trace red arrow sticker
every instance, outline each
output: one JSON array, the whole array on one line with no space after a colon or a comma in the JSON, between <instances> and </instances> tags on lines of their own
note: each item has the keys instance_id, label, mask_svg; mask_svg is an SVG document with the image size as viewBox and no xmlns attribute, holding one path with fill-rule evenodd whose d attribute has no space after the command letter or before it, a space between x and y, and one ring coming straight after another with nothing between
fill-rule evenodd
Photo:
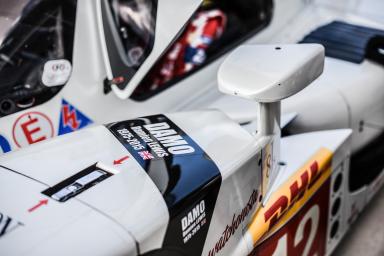
<instances>
[{"instance_id":1,"label":"red arrow sticker","mask_svg":"<svg viewBox=\"0 0 384 256\"><path fill-rule=\"evenodd\" d=\"M44 200L40 200L39 203L29 209L28 208L28 212L32 212L34 211L43 205L47 205L48 203L48 199L42 199Z\"/></svg>"},{"instance_id":2,"label":"red arrow sticker","mask_svg":"<svg viewBox=\"0 0 384 256\"><path fill-rule=\"evenodd\" d=\"M122 159L114 160L113 164L115 165L119 165L120 164L126 160L129 159L129 156L123 156L125 157L120 158Z\"/></svg>"}]
</instances>

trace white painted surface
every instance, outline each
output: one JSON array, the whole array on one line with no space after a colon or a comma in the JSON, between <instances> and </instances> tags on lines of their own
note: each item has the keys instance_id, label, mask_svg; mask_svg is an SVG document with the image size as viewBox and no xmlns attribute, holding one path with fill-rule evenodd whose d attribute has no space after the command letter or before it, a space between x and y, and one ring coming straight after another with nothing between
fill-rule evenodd
<instances>
[{"instance_id":1,"label":"white painted surface","mask_svg":"<svg viewBox=\"0 0 384 256\"><path fill-rule=\"evenodd\" d=\"M293 95L300 91L307 86L318 77L319 77L323 70L324 60L324 46L313 44L306 44L300 45L296 44L288 45L284 44L282 45L243 45L232 52L226 59L220 67L218 73L218 80L219 90L224 93L231 95L235 95L260 102L276 102Z\"/></svg>"}]
</instances>

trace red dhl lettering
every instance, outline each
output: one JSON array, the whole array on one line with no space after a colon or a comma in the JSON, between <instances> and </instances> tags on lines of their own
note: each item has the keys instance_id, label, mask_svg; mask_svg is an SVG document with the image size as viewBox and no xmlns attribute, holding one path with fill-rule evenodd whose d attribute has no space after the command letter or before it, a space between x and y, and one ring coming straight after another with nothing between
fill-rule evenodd
<instances>
[{"instance_id":1,"label":"red dhl lettering","mask_svg":"<svg viewBox=\"0 0 384 256\"><path fill-rule=\"evenodd\" d=\"M276 224L286 210L293 206L295 202L302 198L307 189L311 187L317 180L320 173L319 168L317 161L314 161L311 165L309 170L305 170L305 172L301 174L300 178L294 181L289 187L290 195L281 195L264 214L264 218L266 223L270 220L268 230L269 230Z\"/></svg>"},{"instance_id":2,"label":"red dhl lettering","mask_svg":"<svg viewBox=\"0 0 384 256\"><path fill-rule=\"evenodd\" d=\"M248 230L253 240L255 246L264 237L268 237L267 233L284 225L293 215L297 213L301 208L331 175L331 171L330 167L332 158L332 151L325 148L320 148L316 154L315 154L283 184L282 184L278 190L273 192L265 207L260 208L255 215L248 227Z\"/></svg>"}]
</instances>

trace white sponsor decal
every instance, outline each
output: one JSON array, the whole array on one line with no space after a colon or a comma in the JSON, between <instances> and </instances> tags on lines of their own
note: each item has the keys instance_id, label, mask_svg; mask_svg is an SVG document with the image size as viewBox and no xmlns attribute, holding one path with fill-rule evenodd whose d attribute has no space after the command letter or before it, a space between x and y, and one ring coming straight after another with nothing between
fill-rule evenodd
<instances>
[{"instance_id":1,"label":"white sponsor decal","mask_svg":"<svg viewBox=\"0 0 384 256\"><path fill-rule=\"evenodd\" d=\"M126 128L121 129L117 130L117 131L134 150L138 152L139 156L144 160L154 159L155 157L159 158L163 158L172 155L178 155L189 154L195 152L194 148L188 144L188 142L165 122L161 122L163 123L159 123L141 126L137 126L131 127L131 131ZM151 148L151 152L149 151L147 147Z\"/></svg>"},{"instance_id":2,"label":"white sponsor decal","mask_svg":"<svg viewBox=\"0 0 384 256\"><path fill-rule=\"evenodd\" d=\"M163 146L167 148L168 152L175 155L192 153L196 150L192 147L179 135L177 133L174 129L170 129L170 125L165 122L160 123L152 124L151 124L143 126L163 145Z\"/></svg>"},{"instance_id":3,"label":"white sponsor decal","mask_svg":"<svg viewBox=\"0 0 384 256\"><path fill-rule=\"evenodd\" d=\"M71 74L72 68L71 64L68 60L62 59L58 60L51 60L46 62L44 66L43 72L42 79L43 84L49 87L54 86L63 85L68 81Z\"/></svg>"},{"instance_id":4,"label":"white sponsor decal","mask_svg":"<svg viewBox=\"0 0 384 256\"><path fill-rule=\"evenodd\" d=\"M205 204L205 200L202 200L190 211L181 219L181 224L183 239L184 244L188 242L200 229L206 222Z\"/></svg>"}]
</instances>

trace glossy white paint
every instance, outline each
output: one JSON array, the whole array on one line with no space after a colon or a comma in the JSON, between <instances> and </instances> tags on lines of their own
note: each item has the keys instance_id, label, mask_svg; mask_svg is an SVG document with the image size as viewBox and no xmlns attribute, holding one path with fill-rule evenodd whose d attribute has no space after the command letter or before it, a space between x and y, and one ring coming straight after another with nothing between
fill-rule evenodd
<instances>
[{"instance_id":1,"label":"glossy white paint","mask_svg":"<svg viewBox=\"0 0 384 256\"><path fill-rule=\"evenodd\" d=\"M224 93L264 103L280 101L295 94L303 89L320 76L323 70L324 62L324 46L313 44L296 44L288 45L284 44L282 45L243 45L232 52L221 65L218 72L218 80L219 90Z\"/></svg>"},{"instance_id":2,"label":"glossy white paint","mask_svg":"<svg viewBox=\"0 0 384 256\"><path fill-rule=\"evenodd\" d=\"M324 73L320 78L296 96L283 102L283 112L287 112L296 111L300 107L297 119L293 123L293 130L299 132L323 129L326 127L334 128L349 127L355 131L352 140L353 151L356 151L374 138L384 130L384 104L382 100L384 96L382 86L384 79L383 67L372 62L366 61L359 65L354 64L339 60L326 58ZM327 119L328 113L332 113L332 116L338 116L339 118ZM360 128L360 124L362 120L365 124Z\"/></svg>"},{"instance_id":3,"label":"glossy white paint","mask_svg":"<svg viewBox=\"0 0 384 256\"><path fill-rule=\"evenodd\" d=\"M69 201L64 204L51 199L41 206L33 211L29 211L41 201L49 198L39 193L49 186L7 170L1 167L0 176L2 183L0 190L1 197L0 208L2 228L7 215L11 220L9 227L0 239L0 255L7 255L74 255L136 255L136 248L134 239L125 228L111 218L76 199Z\"/></svg>"},{"instance_id":4,"label":"glossy white paint","mask_svg":"<svg viewBox=\"0 0 384 256\"><path fill-rule=\"evenodd\" d=\"M21 115L35 111L43 113L52 122L54 136L58 135L62 99L64 99L83 113L95 123L106 123L155 113L212 108L220 108L233 119L242 123L247 123L253 120L258 114L256 104L243 100L221 95L216 88L216 76L219 65L224 60L225 56L218 59L203 69L181 81L175 86L143 102L139 102L129 99L121 100L112 93L105 95L103 91L103 81L108 75L103 54L103 46L101 24L97 12L100 1L83 0L78 3L73 65L72 74L66 86L54 97L49 101L39 106L4 117L0 119L1 135L5 137L13 150L18 149L13 134L13 126ZM326 58L325 71L316 86L310 86L310 97L299 94L289 100L283 101L282 108L283 113L297 113L298 116L293 124L297 132L352 127L354 131L358 131L360 121L358 117L363 113L370 119L372 115L376 116L374 123L383 122L380 91L383 72L379 65L366 61L360 65L351 64L347 62ZM379 28L384 26L371 16L350 12L346 5L345 8L299 0L276 0L273 18L269 26L246 42L248 44L285 43L295 43L314 28L336 19ZM366 126L362 133L355 132L353 136L353 147L354 151L364 145L378 134L379 130ZM334 86L344 86L343 93ZM360 100L360 98L372 98L369 102ZM366 107L361 104L370 103L376 105ZM332 110L333 115L322 114ZM321 109L325 110L321 113L316 113ZM34 135L46 135L42 132ZM22 134L16 136L25 139ZM360 76L363 72L368 75ZM328 80L334 80L331 84ZM345 79L350 79L345 83Z\"/></svg>"},{"instance_id":5,"label":"glossy white paint","mask_svg":"<svg viewBox=\"0 0 384 256\"><path fill-rule=\"evenodd\" d=\"M10 247L16 254L37 255L57 253L57 248L63 246L63 255L78 254L71 249L80 247L79 255L100 253L110 255L135 254L137 241L141 253L160 247L169 217L163 198L147 175L132 158L121 166L113 166L113 160L128 154L118 141L101 126L97 126L30 147L1 157L0 164L15 170L22 175L0 168L0 174L6 186L0 186L1 198L7 198L0 201L0 212L26 224L0 239L0 251L8 254ZM361 113L366 111L368 117L380 121L382 117L369 113L380 113L382 97L378 89L382 81L382 68L366 60L361 66L327 58L324 75L320 79L297 95L283 103L283 111L290 113L297 111L296 126L303 131L300 124L309 126L307 130L348 127L355 128L350 141L350 130L327 131L284 137L281 142L281 160L286 161L286 168L277 172L276 179L270 179L271 191L276 189L320 147L325 147L334 152L332 165L335 174L342 172L348 177L347 165L350 152L350 142L357 147L366 143L365 139L358 143L355 137L360 135L353 124L358 122ZM85 21L76 28L76 50L79 54L75 55L73 72L77 72L58 96L35 109L48 115L57 131L61 99L65 98L97 122L105 122L158 112L168 109L177 109L215 106L212 99L218 99L216 91L210 91L214 83L214 74L221 60L215 62L200 73L192 76L173 88L145 102L121 101L112 95L103 96L101 81L106 74L100 53L99 31ZM212 111L173 114L167 115L197 142L219 166L223 180L204 250L204 255L215 246L227 224L231 222L234 214L238 214L246 204L253 190L260 189L261 183L260 169L257 165L261 150L267 150L273 138L257 140L222 113ZM311 29L337 17L346 20L371 24L367 18L357 18L330 7L306 5L303 1L281 0L277 6L276 15L270 28L250 41L267 40L295 41ZM64 204L50 200L47 206L29 215L28 211L43 195L39 192L96 162L116 170L116 174ZM329 241L328 250L329 254L348 227L344 220L352 215L351 206L355 203L360 210L374 193L374 187L366 188L352 194L347 191L345 182L343 195L347 209L344 213L340 235L336 240ZM259 203L248 216L219 255L244 255L250 251L249 242L243 240L243 232ZM78 11L78 19L94 21L94 12L84 12L89 8L95 8L94 2L83 0ZM17 117L29 111L25 111L0 120L2 131L11 138L13 124ZM234 119L245 121L256 116L248 102L243 112L239 102L238 113L232 115ZM374 97L375 108L356 104L362 100L357 96ZM232 97L225 96L220 103L231 103ZM95 44L84 43L88 36L94 39ZM358 79L364 70L371 76ZM19 239L27 240L32 239L24 245ZM366 90L360 89L363 82ZM47 217L57 215L57 219ZM343 82L350 77L349 83ZM368 85L365 79L371 79ZM342 163L344 168L338 169Z\"/></svg>"},{"instance_id":6,"label":"glossy white paint","mask_svg":"<svg viewBox=\"0 0 384 256\"><path fill-rule=\"evenodd\" d=\"M238 96L242 98L253 100L259 103L258 127L257 132L259 136L267 136L276 134L280 123L280 101L299 92L317 78L319 77L323 70L324 62L324 47L320 45L310 44L303 45L245 45L238 48L229 55L219 68L218 73L218 82L219 90L226 94Z\"/></svg>"},{"instance_id":7,"label":"glossy white paint","mask_svg":"<svg viewBox=\"0 0 384 256\"><path fill-rule=\"evenodd\" d=\"M53 186L69 177L94 164L99 163L111 169L115 169L118 173L79 195L76 199L95 210L104 214L120 225L134 237L135 241L140 241L142 251L155 248L161 245L169 217L168 210L162 197L157 188L142 168L111 133L103 126L97 126L71 134L58 137L48 143L48 147L44 143L31 146L23 150L4 155L1 165L5 166L31 178L39 181L49 186ZM113 165L114 161L127 155L131 157L121 165ZM155 234L147 245L148 236ZM148 227L144 229L138 223ZM67 205L66 202L59 205Z\"/></svg>"},{"instance_id":8,"label":"glossy white paint","mask_svg":"<svg viewBox=\"0 0 384 256\"><path fill-rule=\"evenodd\" d=\"M288 179L312 156L321 148L327 148L333 152L332 168L335 169L343 162L349 163L350 147L350 142L351 130L335 130L331 131L325 131L309 133L281 138L281 157L279 160L285 164L280 170L279 174L273 183L265 199L268 200L270 194L274 191L278 191L281 185ZM227 223L231 223L234 213L241 213L241 208L245 206L246 202L242 201L242 205L239 210L235 208L230 212L220 209L220 204L228 205L228 197L226 193L230 194L231 187L227 186L219 196L214 217L220 219L220 224L218 228L214 224L210 231L213 237L209 236L206 249L211 249L214 243L218 241ZM233 242L226 245L225 250L215 255L247 255L253 250L253 241L250 235L246 230L250 220L248 218L243 225L243 232L237 231L234 240L237 236L237 242ZM249 190L248 184L241 188L242 193L247 193ZM269 233L261 240L264 240L273 235L273 233ZM343 171L344 175L348 175L348 168ZM255 184L252 184L251 188L255 188ZM242 185L237 182L236 186ZM339 235L338 243L341 237ZM347 228L344 224L343 228ZM207 253L202 254L207 256Z\"/></svg>"},{"instance_id":9,"label":"glossy white paint","mask_svg":"<svg viewBox=\"0 0 384 256\"><path fill-rule=\"evenodd\" d=\"M282 101L282 114L296 112L297 116L292 124L292 130L296 133L329 129L351 128L355 131L352 137L352 149L354 153L384 130L383 101L383 93L382 86L384 79L384 74L382 66L367 60L359 65L336 59L325 57L324 73L315 82L298 94ZM380 6L380 1L360 2L352 12L348 6L337 2L333 4L318 4L314 1L276 1L276 8L274 17L270 26L265 30L248 41L248 43L261 44L266 42L281 43L293 43L299 41L312 30L333 20L340 20L354 24L358 24L376 28L384 29L384 24L370 15L362 15L358 7L364 5L367 10L369 5L375 13L374 6ZM222 98L217 96L218 100L209 103L208 107L219 107L234 116L236 109L242 109L241 114L238 114L242 122L246 123L245 117L253 118L251 113L257 114L256 104L226 96ZM380 125L373 127L365 124L363 131L359 131L359 125L361 120ZM233 111L226 107L220 107L226 105L231 105L233 101L236 107Z\"/></svg>"},{"instance_id":10,"label":"glossy white paint","mask_svg":"<svg viewBox=\"0 0 384 256\"><path fill-rule=\"evenodd\" d=\"M103 126L97 126L59 137L46 142L33 145L23 150L3 155L0 160L0 164L23 175L19 179L24 180L34 179L29 182L46 184L41 188L34 188L33 193L39 198L47 199L40 192L46 188L51 187L91 165L97 163L116 174L75 197L76 201L71 199L63 203L59 203L49 198L49 203L46 208L50 209L51 204L60 206L65 208L68 202L75 201L96 212L101 213L121 227L139 243L140 254L161 247L169 219L168 209L160 192L146 173L114 136ZM221 172L225 184L230 184L231 190L239 189L238 184L244 183L252 188L260 184L260 178L254 168L257 164L259 152L261 148L259 143L255 143L254 138L248 133L222 113L214 111L177 113L166 115L191 137L215 161ZM242 204L238 199L247 200L248 195L238 190L237 196L233 198L233 203L227 206L229 210L236 205L240 208ZM22 219L24 208L15 207L10 213L14 219ZM128 155L129 159L120 165L114 165L113 161ZM85 239L89 229L75 231ZM111 250L111 253L127 250L126 247L116 246L116 250ZM3 247L3 251L13 251L13 243ZM12 200L7 202L1 209L8 209L8 204L12 204ZM53 252L54 247L48 247L44 253ZM38 233L39 222L32 231ZM45 212L36 211L37 217ZM31 225L29 221L25 221L26 226ZM71 238L66 237L66 242L70 242ZM6 174L11 171L1 170ZM19 248L27 250L28 246ZM31 234L28 228L26 235ZM2 191L2 196L7 193Z\"/></svg>"}]
</instances>

